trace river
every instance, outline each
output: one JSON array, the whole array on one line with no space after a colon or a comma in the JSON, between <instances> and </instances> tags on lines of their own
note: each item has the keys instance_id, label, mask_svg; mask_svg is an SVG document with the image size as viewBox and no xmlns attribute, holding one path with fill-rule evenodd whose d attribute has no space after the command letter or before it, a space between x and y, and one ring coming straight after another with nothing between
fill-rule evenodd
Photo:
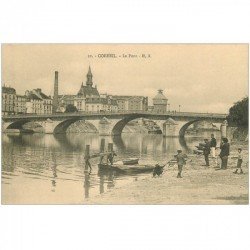
<instances>
[{"instance_id":1,"label":"river","mask_svg":"<svg viewBox=\"0 0 250 250\"><path fill-rule=\"evenodd\" d=\"M83 204L86 199L94 197L101 193L110 191L114 188L121 186L128 185L133 181L144 177L150 174L143 174L131 176L119 175L111 174L105 175L98 173L98 158L90 160L94 168L90 174L84 172L84 151L86 145L90 145L91 154L99 152L101 138L105 138L106 144L111 141L117 154L116 160L120 160L125 158L134 157L140 158L140 163L163 163L171 159L176 152L180 148L187 154L191 153L197 144L203 141L204 136L209 138L211 132L207 132L197 137L187 137L184 139L173 137L163 138L162 135L134 134L125 133L117 137L102 137L96 134L59 134L55 135L41 134L2 134L2 203L7 204Z\"/></svg>"}]
</instances>

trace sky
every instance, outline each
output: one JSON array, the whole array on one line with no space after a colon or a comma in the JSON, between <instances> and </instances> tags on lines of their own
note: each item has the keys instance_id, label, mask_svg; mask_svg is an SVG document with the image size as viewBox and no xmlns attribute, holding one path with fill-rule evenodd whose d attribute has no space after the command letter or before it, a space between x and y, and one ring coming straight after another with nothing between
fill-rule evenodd
<instances>
[{"instance_id":1,"label":"sky","mask_svg":"<svg viewBox=\"0 0 250 250\"><path fill-rule=\"evenodd\" d=\"M156 44L152 45L146 44L3 44L2 49L2 85L14 87L18 94L24 94L26 90L41 88L46 95L53 95L54 71L59 71L59 94L76 94L80 88L82 82L86 83L86 75L90 64L93 75L93 83L97 86L99 93L107 93L113 95L140 95L149 97L149 104L152 105L152 99L157 93L157 89L162 89L170 104L170 110L178 110L180 104L181 111L227 113L230 107L239 100L248 95L248 45L244 44ZM104 54L115 54L116 57L103 57Z\"/></svg>"}]
</instances>

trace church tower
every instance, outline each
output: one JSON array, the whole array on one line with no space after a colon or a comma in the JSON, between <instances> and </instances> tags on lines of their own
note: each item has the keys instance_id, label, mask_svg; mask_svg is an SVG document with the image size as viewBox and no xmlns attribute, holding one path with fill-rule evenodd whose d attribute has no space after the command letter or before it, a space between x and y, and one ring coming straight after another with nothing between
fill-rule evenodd
<instances>
[{"instance_id":1,"label":"church tower","mask_svg":"<svg viewBox=\"0 0 250 250\"><path fill-rule=\"evenodd\" d=\"M91 86L92 88L93 83L92 79L93 77L90 66L89 67L89 71L88 69L87 77L86 86Z\"/></svg>"},{"instance_id":2,"label":"church tower","mask_svg":"<svg viewBox=\"0 0 250 250\"><path fill-rule=\"evenodd\" d=\"M93 77L90 66L89 67L88 72L86 76L87 76L86 85L81 84L81 86L80 90L79 90L77 95L79 96L88 97L98 97L96 98L100 97L100 95L96 87L93 87L93 81L92 79Z\"/></svg>"}]
</instances>

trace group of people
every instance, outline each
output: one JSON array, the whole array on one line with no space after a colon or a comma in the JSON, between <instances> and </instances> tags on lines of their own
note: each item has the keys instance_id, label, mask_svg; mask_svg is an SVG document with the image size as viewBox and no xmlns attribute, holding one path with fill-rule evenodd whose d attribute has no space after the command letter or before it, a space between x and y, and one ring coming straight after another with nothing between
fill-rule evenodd
<instances>
[{"instance_id":1,"label":"group of people","mask_svg":"<svg viewBox=\"0 0 250 250\"><path fill-rule=\"evenodd\" d=\"M211 140L205 139L204 140L203 154L204 156L206 165L205 166L209 167L209 156L211 153L212 158L217 159L216 154L217 142L215 136L214 138L214 134L211 134ZM230 145L227 138L222 138L221 144L219 148L220 148L220 152L218 156L220 157L221 161L221 165L220 169L227 169L228 159L230 152ZM237 164L241 169L242 159L242 149L240 148L239 147L238 152L239 153L238 160L240 160ZM242 173L242 168L241 171Z\"/></svg>"},{"instance_id":2,"label":"group of people","mask_svg":"<svg viewBox=\"0 0 250 250\"><path fill-rule=\"evenodd\" d=\"M205 160L205 166L209 168L209 155L213 156L211 157L217 160L216 152L217 146L217 141L214 135L215 134L211 134L211 140L205 139L204 138L203 153ZM227 138L222 138L222 140L219 149L220 147L220 152L218 156L220 157L221 161L221 165L220 169L225 170L223 169L227 169L228 159L230 152L230 145ZM177 159L178 171L177 178L181 178L182 176L181 175L183 167L186 163L187 155L183 154L182 150L178 150L176 156L175 154L176 161ZM242 153L242 149L238 147L238 156L236 157L231 157L233 158L237 158L237 164L236 169L233 173L237 174L239 169L240 170L240 174L243 174L242 165L243 160Z\"/></svg>"},{"instance_id":3,"label":"group of people","mask_svg":"<svg viewBox=\"0 0 250 250\"><path fill-rule=\"evenodd\" d=\"M211 153L212 158L216 159L216 154L217 142L215 136L214 138L214 134L211 134L211 140L209 141L208 139L204 139L204 143L203 152L205 160L206 166L209 167L209 156ZM221 160L221 169L227 169L228 157L230 153L230 145L227 138L222 138L222 141L220 147L220 152L219 156Z\"/></svg>"}]
</instances>

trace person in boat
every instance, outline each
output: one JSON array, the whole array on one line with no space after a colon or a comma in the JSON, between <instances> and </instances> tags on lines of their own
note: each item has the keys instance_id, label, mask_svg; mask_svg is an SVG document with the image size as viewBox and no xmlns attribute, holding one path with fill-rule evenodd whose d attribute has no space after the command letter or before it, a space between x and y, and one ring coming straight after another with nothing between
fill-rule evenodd
<instances>
[{"instance_id":1,"label":"person in boat","mask_svg":"<svg viewBox=\"0 0 250 250\"><path fill-rule=\"evenodd\" d=\"M182 178L181 174L182 172L183 167L186 163L186 158L187 156L181 152L183 151L181 150L177 150L177 155L175 155L175 157L177 161L178 169L178 173L177 178Z\"/></svg>"},{"instance_id":2,"label":"person in boat","mask_svg":"<svg viewBox=\"0 0 250 250\"><path fill-rule=\"evenodd\" d=\"M205 144L203 148L203 152L206 164L205 166L209 167L209 160L210 148L210 144L208 140L209 139L204 139Z\"/></svg>"},{"instance_id":3,"label":"person in boat","mask_svg":"<svg viewBox=\"0 0 250 250\"><path fill-rule=\"evenodd\" d=\"M113 165L113 161L115 156L117 156L117 155L113 150L108 154L107 158L108 162L112 165Z\"/></svg>"},{"instance_id":4,"label":"person in boat","mask_svg":"<svg viewBox=\"0 0 250 250\"><path fill-rule=\"evenodd\" d=\"M222 138L222 142L220 147L221 151L219 157L220 155L221 161L221 169L226 169L227 167L228 161L228 157L230 153L230 144L228 143L228 139L226 138Z\"/></svg>"}]
</instances>

